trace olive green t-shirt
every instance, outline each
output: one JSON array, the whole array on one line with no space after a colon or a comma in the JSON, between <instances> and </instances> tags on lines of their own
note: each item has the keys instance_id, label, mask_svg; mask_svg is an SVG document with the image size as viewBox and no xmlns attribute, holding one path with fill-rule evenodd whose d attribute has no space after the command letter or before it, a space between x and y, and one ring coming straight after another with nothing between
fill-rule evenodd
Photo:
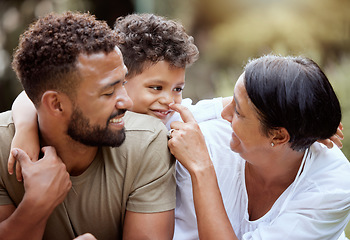
<instances>
[{"instance_id":1,"label":"olive green t-shirt","mask_svg":"<svg viewBox=\"0 0 350 240\"><path fill-rule=\"evenodd\" d=\"M48 220L43 239L58 240L72 239L76 236L88 232L92 233L98 240L109 239L121 239L124 219L126 210L135 212L148 213L167 211L175 208L175 195L174 160L171 156L167 147L167 131L163 123L151 116L127 112L125 117L126 141L118 148L100 147L94 160L85 172L78 176L71 176L72 187L63 203L56 208ZM11 141L14 133L14 127L11 112L0 113L0 205L12 204L18 206L24 194L23 184L16 181L15 176L10 176L7 171L7 162L9 154Z\"/></svg>"}]
</instances>

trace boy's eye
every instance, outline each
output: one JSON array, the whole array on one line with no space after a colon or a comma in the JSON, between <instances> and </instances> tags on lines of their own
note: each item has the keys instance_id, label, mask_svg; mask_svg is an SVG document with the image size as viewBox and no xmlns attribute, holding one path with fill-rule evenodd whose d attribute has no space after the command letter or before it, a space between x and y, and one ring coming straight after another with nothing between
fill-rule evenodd
<instances>
[{"instance_id":1,"label":"boy's eye","mask_svg":"<svg viewBox=\"0 0 350 240\"><path fill-rule=\"evenodd\" d=\"M180 87L178 87L173 90L173 91L178 92L180 92L184 89Z\"/></svg>"},{"instance_id":2,"label":"boy's eye","mask_svg":"<svg viewBox=\"0 0 350 240\"><path fill-rule=\"evenodd\" d=\"M162 90L162 87L160 86L152 86L149 88L156 90Z\"/></svg>"},{"instance_id":3,"label":"boy's eye","mask_svg":"<svg viewBox=\"0 0 350 240\"><path fill-rule=\"evenodd\" d=\"M122 85L124 86L124 85L128 83L128 81L124 80L126 81L123 81Z\"/></svg>"}]
</instances>

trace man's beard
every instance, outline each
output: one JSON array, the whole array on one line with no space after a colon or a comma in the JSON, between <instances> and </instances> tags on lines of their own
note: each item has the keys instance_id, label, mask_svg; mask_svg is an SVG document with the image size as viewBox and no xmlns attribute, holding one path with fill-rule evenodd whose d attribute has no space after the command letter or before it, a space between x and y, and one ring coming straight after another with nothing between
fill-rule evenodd
<instances>
[{"instance_id":1,"label":"man's beard","mask_svg":"<svg viewBox=\"0 0 350 240\"><path fill-rule=\"evenodd\" d=\"M81 110L77 107L74 107L72 115L68 127L67 133L72 139L81 143L85 145L92 146L103 146L118 147L124 142L125 138L125 129L117 130L113 131L108 128L109 120L113 118L118 115L122 114L127 110L119 110L116 114L112 116L108 119L105 128L98 125L90 125L89 119L84 116Z\"/></svg>"}]
</instances>

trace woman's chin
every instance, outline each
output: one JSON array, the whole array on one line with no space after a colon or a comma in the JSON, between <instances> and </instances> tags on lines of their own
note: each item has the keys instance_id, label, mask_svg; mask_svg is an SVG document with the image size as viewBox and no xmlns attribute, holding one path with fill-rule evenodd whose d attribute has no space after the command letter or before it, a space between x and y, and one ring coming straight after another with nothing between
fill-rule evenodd
<instances>
[{"instance_id":1,"label":"woman's chin","mask_svg":"<svg viewBox=\"0 0 350 240\"><path fill-rule=\"evenodd\" d=\"M240 143L235 141L231 139L230 143L230 147L233 152L239 153L239 147Z\"/></svg>"}]
</instances>

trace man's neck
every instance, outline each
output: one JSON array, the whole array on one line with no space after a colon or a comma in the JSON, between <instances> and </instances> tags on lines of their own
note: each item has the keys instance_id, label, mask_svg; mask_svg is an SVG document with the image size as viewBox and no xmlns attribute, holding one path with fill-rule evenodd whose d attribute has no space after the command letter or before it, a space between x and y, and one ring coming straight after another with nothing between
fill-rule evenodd
<instances>
[{"instance_id":1,"label":"man's neck","mask_svg":"<svg viewBox=\"0 0 350 240\"><path fill-rule=\"evenodd\" d=\"M63 135L63 136L59 134L55 135L49 134L41 131L40 136L40 141L42 146L51 146L55 147L57 154L65 164L67 168L68 173L73 176L81 175L90 165L93 161L97 153L98 147L87 146L72 139L68 135Z\"/></svg>"}]
</instances>

